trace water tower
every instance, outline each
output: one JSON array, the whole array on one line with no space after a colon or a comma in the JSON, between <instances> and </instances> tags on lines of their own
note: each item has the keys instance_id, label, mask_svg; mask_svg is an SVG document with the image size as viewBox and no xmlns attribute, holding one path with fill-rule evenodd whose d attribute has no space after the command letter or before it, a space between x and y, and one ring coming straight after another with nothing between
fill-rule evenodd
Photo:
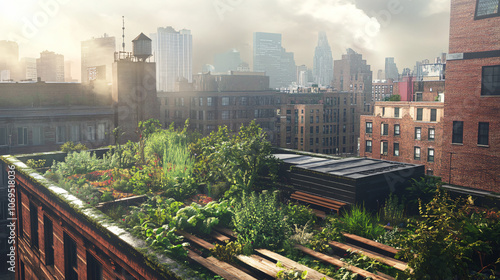
<instances>
[{"instance_id":1,"label":"water tower","mask_svg":"<svg viewBox=\"0 0 500 280\"><path fill-rule=\"evenodd\" d=\"M133 47L133 56L137 58L140 61L144 61L151 56L152 56L152 40L143 33L142 33L138 36L133 40L132 39Z\"/></svg>"}]
</instances>

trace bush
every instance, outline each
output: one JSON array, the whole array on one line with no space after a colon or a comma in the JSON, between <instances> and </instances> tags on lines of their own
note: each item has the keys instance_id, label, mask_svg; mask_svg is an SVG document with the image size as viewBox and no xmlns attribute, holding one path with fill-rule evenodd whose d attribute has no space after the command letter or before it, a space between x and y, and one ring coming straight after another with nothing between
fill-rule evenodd
<instances>
[{"instance_id":1,"label":"bush","mask_svg":"<svg viewBox=\"0 0 500 280\"><path fill-rule=\"evenodd\" d=\"M380 220L378 216L374 216L363 207L365 206L353 205L349 210L345 212L343 217L341 219L342 223L342 227L346 232L364 237L370 239L374 239L378 237L383 234L385 230L378 224Z\"/></svg>"},{"instance_id":2,"label":"bush","mask_svg":"<svg viewBox=\"0 0 500 280\"><path fill-rule=\"evenodd\" d=\"M69 142L64 143L60 148L61 151L67 153L77 151L77 152L89 149L84 144L80 143L79 143L75 145L72 141L67 141Z\"/></svg>"},{"instance_id":3,"label":"bush","mask_svg":"<svg viewBox=\"0 0 500 280\"><path fill-rule=\"evenodd\" d=\"M255 247L259 248L278 249L283 248L285 242L290 236L292 231L290 226L286 220L286 212L284 208L277 199L276 193L269 193L265 192L259 195L254 192L249 195L243 194L241 202L235 204L235 214L233 220L235 229L238 234L238 240L242 243L251 243Z\"/></svg>"},{"instance_id":4,"label":"bush","mask_svg":"<svg viewBox=\"0 0 500 280\"><path fill-rule=\"evenodd\" d=\"M414 279L488 279L486 275L477 272L483 272L491 271L500 261L500 215L489 215L487 211L474 211L471 199L467 200L463 199L452 200L447 193L438 189L433 199L426 205L420 207L420 214L421 218L411 222L408 227L412 233L398 241L399 247L403 248L399 255L409 260L407 264L415 270L410 276ZM492 271L490 275L494 275Z\"/></svg>"},{"instance_id":5,"label":"bush","mask_svg":"<svg viewBox=\"0 0 500 280\"><path fill-rule=\"evenodd\" d=\"M314 224L316 220L316 216L314 212L308 207L304 205L290 203L285 206L285 212L287 217L287 221L291 228L295 225L300 226L306 225L304 224L308 223L311 225Z\"/></svg>"},{"instance_id":6,"label":"bush","mask_svg":"<svg viewBox=\"0 0 500 280\"><path fill-rule=\"evenodd\" d=\"M384 206L381 208L380 213L381 220L382 220L389 225L395 226L397 225L402 226L402 224L405 220L404 209L404 204L400 202L397 196L391 193L385 202Z\"/></svg>"}]
</instances>

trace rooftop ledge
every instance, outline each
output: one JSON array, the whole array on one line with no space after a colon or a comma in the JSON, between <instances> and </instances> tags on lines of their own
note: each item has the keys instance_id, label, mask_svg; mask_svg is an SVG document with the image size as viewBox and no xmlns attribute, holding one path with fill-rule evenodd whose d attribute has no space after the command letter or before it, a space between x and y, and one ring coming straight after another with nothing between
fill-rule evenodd
<instances>
[{"instance_id":1,"label":"rooftop ledge","mask_svg":"<svg viewBox=\"0 0 500 280\"><path fill-rule=\"evenodd\" d=\"M134 236L120 225L115 222L108 216L96 208L87 204L64 189L46 178L41 174L35 170L27 166L23 161L34 158L39 159L44 159L65 156L67 153L59 152L47 152L45 153L19 155L8 155L0 156L0 160L10 165L15 165L16 175L21 174L35 184L41 187L45 187L49 192L57 198L66 203L79 214L83 215L86 220L93 224L106 235L112 234L121 241L135 250L135 255L140 254L146 260L162 267L166 272L170 272L183 279L201 279L190 274L190 270L185 266L183 266L176 261L162 254L158 253L148 246L145 241Z\"/></svg>"}]
</instances>

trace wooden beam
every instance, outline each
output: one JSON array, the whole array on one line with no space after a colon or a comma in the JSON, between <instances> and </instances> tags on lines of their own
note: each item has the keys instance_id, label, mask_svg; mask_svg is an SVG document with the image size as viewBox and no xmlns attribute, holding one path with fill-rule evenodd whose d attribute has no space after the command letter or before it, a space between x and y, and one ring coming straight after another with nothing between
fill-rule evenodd
<instances>
[{"instance_id":1,"label":"wooden beam","mask_svg":"<svg viewBox=\"0 0 500 280\"><path fill-rule=\"evenodd\" d=\"M370 258L374 259L380 262L393 267L402 271L403 271L409 268L406 263L383 255L363 248L350 244L345 244L333 241L329 241L329 245L339 248L346 251L350 250L355 253L365 255Z\"/></svg>"},{"instance_id":2,"label":"wooden beam","mask_svg":"<svg viewBox=\"0 0 500 280\"><path fill-rule=\"evenodd\" d=\"M230 239L230 238L216 231L212 231L210 235L212 237L219 241L223 242L231 240Z\"/></svg>"},{"instance_id":3,"label":"wooden beam","mask_svg":"<svg viewBox=\"0 0 500 280\"><path fill-rule=\"evenodd\" d=\"M193 252L194 251L189 251L188 253L188 257L211 271L216 274L228 280L232 280L245 279L251 280L256 279L242 272L234 274L233 271L231 271L226 268L215 263L211 260L208 260ZM240 276L244 274L251 278L243 278ZM225 263L223 264L230 265L226 263Z\"/></svg>"},{"instance_id":4,"label":"wooden beam","mask_svg":"<svg viewBox=\"0 0 500 280\"><path fill-rule=\"evenodd\" d=\"M294 261L283 256L273 252L266 249L256 249L254 250L258 252L261 254L273 259L281 262L286 268L291 269L303 271L307 271L308 273L306 279L322 279L323 277L328 280L328 279L333 280L333 279L313 269L298 263Z\"/></svg>"},{"instance_id":5,"label":"wooden beam","mask_svg":"<svg viewBox=\"0 0 500 280\"><path fill-rule=\"evenodd\" d=\"M378 280L386 280L386 279L373 273L364 270L354 266L352 266L336 258L320 253L300 245L295 245L295 248L305 253L325 262L332 264L338 267L344 267L348 270L364 277L371 277L371 279Z\"/></svg>"},{"instance_id":6,"label":"wooden beam","mask_svg":"<svg viewBox=\"0 0 500 280\"><path fill-rule=\"evenodd\" d=\"M395 255L399 252L399 250L387 245L376 242L372 240L361 237L353 234L343 233L344 236L353 240L355 240L364 244L377 248Z\"/></svg>"},{"instance_id":7,"label":"wooden beam","mask_svg":"<svg viewBox=\"0 0 500 280\"><path fill-rule=\"evenodd\" d=\"M219 227L214 227L215 230L226 235L227 236L229 236L233 238L237 238L237 236L235 232L227 228Z\"/></svg>"},{"instance_id":8,"label":"wooden beam","mask_svg":"<svg viewBox=\"0 0 500 280\"><path fill-rule=\"evenodd\" d=\"M280 269L273 263L267 260L262 258L255 255L247 256L243 255L239 255L238 254L237 259L253 268L263 272L268 275L274 278L275 278Z\"/></svg>"},{"instance_id":9,"label":"wooden beam","mask_svg":"<svg viewBox=\"0 0 500 280\"><path fill-rule=\"evenodd\" d=\"M234 279L249 280L257 280L257 279L248 274L233 266L225 262L219 260L213 257L209 257L206 259L218 267L224 270L233 275L236 275L237 278ZM227 279L229 279L221 275L220 275Z\"/></svg>"},{"instance_id":10,"label":"wooden beam","mask_svg":"<svg viewBox=\"0 0 500 280\"><path fill-rule=\"evenodd\" d=\"M185 238L194 243L200 246L205 249L209 250L215 247L216 246L204 240L197 237L182 230L177 230L176 232L180 235L184 236Z\"/></svg>"}]
</instances>

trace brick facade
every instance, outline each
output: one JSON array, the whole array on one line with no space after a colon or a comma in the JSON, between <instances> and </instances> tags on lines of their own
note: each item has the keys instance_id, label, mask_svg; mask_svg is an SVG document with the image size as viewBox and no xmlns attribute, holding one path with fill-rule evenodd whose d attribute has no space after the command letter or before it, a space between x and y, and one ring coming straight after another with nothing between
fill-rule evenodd
<instances>
[{"instance_id":1,"label":"brick facade","mask_svg":"<svg viewBox=\"0 0 500 280\"><path fill-rule=\"evenodd\" d=\"M443 130L441 121L443 114L443 103L439 102L375 102L374 116L361 116L360 141L360 156L378 159L425 165L426 173L430 175L440 176L442 174L441 167L442 152ZM436 120L431 122L431 109L436 110ZM417 120L417 110L422 109L422 120ZM367 151L367 141L371 141L371 152ZM420 157L416 158L415 148L420 149ZM385 152L382 148L383 142L387 143L387 148ZM382 133L384 123L386 125L388 132ZM372 131L367 130L367 123L371 124ZM399 108L399 116L395 115L395 108ZM395 144L399 146L399 152L395 153ZM433 158L428 154L431 149L434 153ZM434 132L434 138L430 137L432 129ZM396 126L399 126L399 134L396 133L397 129ZM418 134L416 129L420 129Z\"/></svg>"},{"instance_id":2,"label":"brick facade","mask_svg":"<svg viewBox=\"0 0 500 280\"><path fill-rule=\"evenodd\" d=\"M476 8L476 1L452 0L451 10L449 56L447 62L446 91L444 125L443 180L450 184L500 192L500 132L500 95L481 95L483 66L489 66L500 65L500 58L497 54L480 52L495 51L500 51L500 17L496 16L479 19L475 18ZM453 121L463 121L463 143L452 143L453 127ZM479 122L489 123L488 145L478 145Z\"/></svg>"}]
</instances>

